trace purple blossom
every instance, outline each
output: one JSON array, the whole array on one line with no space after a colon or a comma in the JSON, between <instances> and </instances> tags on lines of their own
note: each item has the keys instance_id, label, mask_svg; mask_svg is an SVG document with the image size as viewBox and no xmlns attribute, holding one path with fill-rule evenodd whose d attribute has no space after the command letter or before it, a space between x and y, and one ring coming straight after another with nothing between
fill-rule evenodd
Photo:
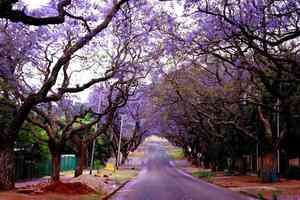
<instances>
[{"instance_id":1,"label":"purple blossom","mask_svg":"<svg viewBox=\"0 0 300 200\"><path fill-rule=\"evenodd\" d=\"M98 112L99 110L99 104L101 109L102 110L107 103L107 99L106 99L109 92L107 88L106 88L101 85L100 86L98 85L99 86L94 86L89 94L88 101L87 105L91 108L92 108L94 112Z\"/></svg>"},{"instance_id":2,"label":"purple blossom","mask_svg":"<svg viewBox=\"0 0 300 200\"><path fill-rule=\"evenodd\" d=\"M238 67L241 66L241 60L238 58L234 61L234 65Z\"/></svg>"},{"instance_id":3,"label":"purple blossom","mask_svg":"<svg viewBox=\"0 0 300 200\"><path fill-rule=\"evenodd\" d=\"M164 41L164 49L165 49L167 54L172 55L174 55L176 51L176 48L174 44L171 40L167 39Z\"/></svg>"},{"instance_id":4,"label":"purple blossom","mask_svg":"<svg viewBox=\"0 0 300 200\"><path fill-rule=\"evenodd\" d=\"M186 41L188 44L192 44L193 41L196 36L196 33L195 32L192 32L188 33L186 37Z\"/></svg>"},{"instance_id":5,"label":"purple blossom","mask_svg":"<svg viewBox=\"0 0 300 200\"><path fill-rule=\"evenodd\" d=\"M172 16L168 15L167 20L167 28L168 32L173 32L174 28L174 18Z\"/></svg>"}]
</instances>

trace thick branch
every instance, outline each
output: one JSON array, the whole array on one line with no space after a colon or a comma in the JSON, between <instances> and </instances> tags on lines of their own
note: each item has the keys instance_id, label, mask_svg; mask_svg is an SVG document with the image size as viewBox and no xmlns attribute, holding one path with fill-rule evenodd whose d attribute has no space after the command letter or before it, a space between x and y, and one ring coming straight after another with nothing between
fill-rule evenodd
<instances>
[{"instance_id":1,"label":"thick branch","mask_svg":"<svg viewBox=\"0 0 300 200\"><path fill-rule=\"evenodd\" d=\"M0 6L0 18L3 18L8 19L13 22L21 22L28 25L40 26L44 25L53 24L59 24L64 23L66 13L64 9L67 6L71 4L71 0L64 0L59 3L57 7L58 14L57 16L45 17L39 17L31 16L27 15L24 11L18 10L14 10L12 9L12 5L17 2L16 0L12 1L8 1L1 1Z\"/></svg>"}]
</instances>

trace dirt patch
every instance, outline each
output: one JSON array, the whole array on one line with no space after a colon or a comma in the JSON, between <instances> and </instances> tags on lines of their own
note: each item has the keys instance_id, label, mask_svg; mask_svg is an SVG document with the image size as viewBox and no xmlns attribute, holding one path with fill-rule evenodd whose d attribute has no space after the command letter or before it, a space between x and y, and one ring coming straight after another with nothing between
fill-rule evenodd
<instances>
[{"instance_id":1,"label":"dirt patch","mask_svg":"<svg viewBox=\"0 0 300 200\"><path fill-rule=\"evenodd\" d=\"M219 185L223 187L237 187L252 186L263 185L267 185L267 184L262 182L258 177L254 176L222 176L220 177L216 176L212 181L213 183Z\"/></svg>"},{"instance_id":2,"label":"dirt patch","mask_svg":"<svg viewBox=\"0 0 300 200\"><path fill-rule=\"evenodd\" d=\"M80 182L88 186L94 190L98 192L105 193L109 193L111 190L111 188L114 184L112 181L105 177L101 177L87 174L84 174L80 176L72 179L68 182L72 183L75 182Z\"/></svg>"},{"instance_id":3,"label":"dirt patch","mask_svg":"<svg viewBox=\"0 0 300 200\"><path fill-rule=\"evenodd\" d=\"M24 194L18 193L15 191L11 191L7 192L0 192L0 200L99 200L103 198L104 197L100 194L96 194L92 193L88 194L78 194L74 195L66 194L53 193L51 192L39 194L33 194L35 195L29 194Z\"/></svg>"},{"instance_id":4,"label":"dirt patch","mask_svg":"<svg viewBox=\"0 0 300 200\"><path fill-rule=\"evenodd\" d=\"M260 178L256 176L218 176L218 175L214 178L213 179L213 183L219 185L223 187L240 187L259 186L264 186L283 187L299 187L300 185L300 181L298 180L293 180L281 179L277 182L273 183L268 183L262 182Z\"/></svg>"},{"instance_id":5,"label":"dirt patch","mask_svg":"<svg viewBox=\"0 0 300 200\"><path fill-rule=\"evenodd\" d=\"M88 186L82 183L78 182L69 183L65 183L58 181L45 186L41 188L42 191L47 192L51 192L63 194L86 194L93 193L96 191L94 190Z\"/></svg>"},{"instance_id":6,"label":"dirt patch","mask_svg":"<svg viewBox=\"0 0 300 200\"><path fill-rule=\"evenodd\" d=\"M212 181L214 184L231 189L232 190L255 195L255 196L262 195L266 199L272 199L275 194L278 199L287 199L291 198L294 199L298 199L300 195L300 180L293 180L281 179L277 182L273 183L266 183L262 182L260 178L255 176L223 176L221 177L214 177Z\"/></svg>"}]
</instances>

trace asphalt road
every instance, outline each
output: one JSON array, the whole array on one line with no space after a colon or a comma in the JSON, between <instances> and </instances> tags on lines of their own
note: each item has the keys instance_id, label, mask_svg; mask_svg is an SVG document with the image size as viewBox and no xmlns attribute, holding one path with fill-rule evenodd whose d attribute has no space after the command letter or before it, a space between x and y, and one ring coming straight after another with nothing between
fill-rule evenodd
<instances>
[{"instance_id":1,"label":"asphalt road","mask_svg":"<svg viewBox=\"0 0 300 200\"><path fill-rule=\"evenodd\" d=\"M253 199L216 186L197 179L190 176L177 169L171 164L168 156L164 148L158 143L152 143L147 144L146 151L145 165L136 180L131 182L122 189L114 196L113 200L248 200Z\"/></svg>"}]
</instances>

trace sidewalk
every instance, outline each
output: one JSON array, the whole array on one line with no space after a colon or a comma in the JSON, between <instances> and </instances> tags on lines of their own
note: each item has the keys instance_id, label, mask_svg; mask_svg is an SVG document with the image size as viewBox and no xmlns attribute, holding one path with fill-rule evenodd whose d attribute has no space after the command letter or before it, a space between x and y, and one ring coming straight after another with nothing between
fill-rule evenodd
<instances>
[{"instance_id":1,"label":"sidewalk","mask_svg":"<svg viewBox=\"0 0 300 200\"><path fill-rule=\"evenodd\" d=\"M201 179L208 181L213 184L238 192L257 198L261 195L268 200L273 200L273 196L276 195L278 200L300 200L300 180L293 180L281 179L275 183L264 183L256 176L224 176L224 172L219 172L215 173L210 173L214 176L204 177ZM204 169L196 166L191 165L185 158L179 158L181 159L176 159L172 161L174 165L190 175L203 172L204 173L211 170ZM168 146L167 149L171 157L177 147L172 146Z\"/></svg>"}]
</instances>

